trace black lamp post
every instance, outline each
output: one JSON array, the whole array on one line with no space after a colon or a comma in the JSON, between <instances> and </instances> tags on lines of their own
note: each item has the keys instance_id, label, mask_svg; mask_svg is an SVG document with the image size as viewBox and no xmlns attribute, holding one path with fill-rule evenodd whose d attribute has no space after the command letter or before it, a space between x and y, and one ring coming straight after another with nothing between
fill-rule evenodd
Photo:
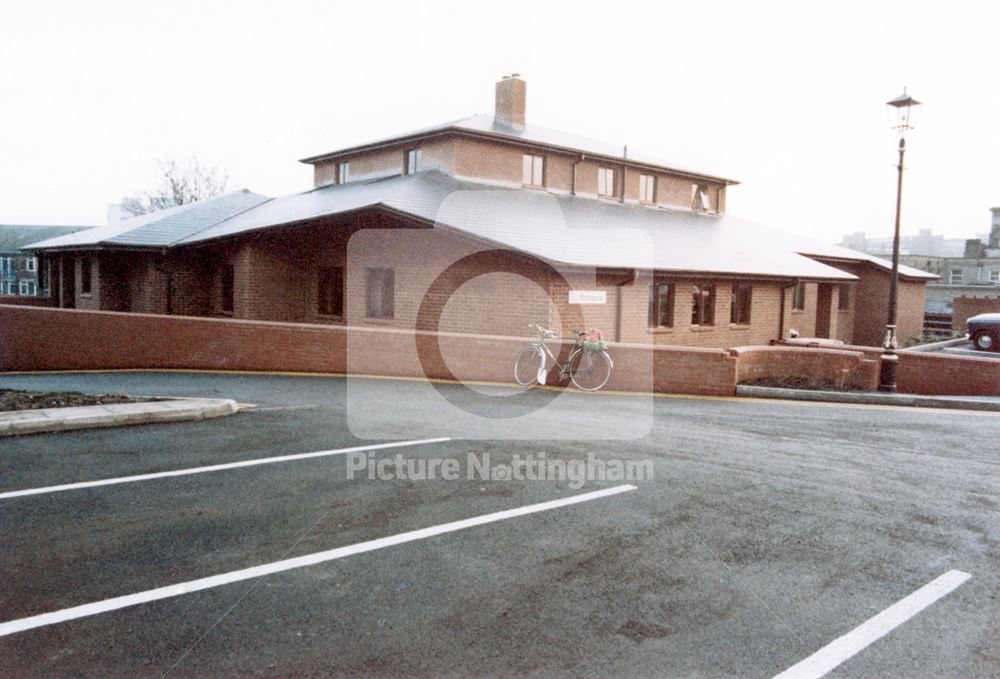
<instances>
[{"instance_id":1,"label":"black lamp post","mask_svg":"<svg viewBox=\"0 0 1000 679\"><path fill-rule=\"evenodd\" d=\"M879 391L895 392L897 387L896 381L898 358L897 353L898 343L896 331L898 311L898 280L902 186L905 146L905 133L912 128L911 120L912 108L922 103L907 95L904 87L904 93L886 104L896 109L897 119L894 129L898 130L900 136L898 150L899 156L897 168L898 174L891 278L887 328L881 358Z\"/></svg>"}]
</instances>

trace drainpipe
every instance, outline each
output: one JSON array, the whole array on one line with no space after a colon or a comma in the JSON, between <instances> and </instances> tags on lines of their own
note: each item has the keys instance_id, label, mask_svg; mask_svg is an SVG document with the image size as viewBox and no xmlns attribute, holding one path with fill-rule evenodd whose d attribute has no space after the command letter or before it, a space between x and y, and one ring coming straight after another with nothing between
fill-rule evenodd
<instances>
[{"instance_id":1,"label":"drainpipe","mask_svg":"<svg viewBox=\"0 0 1000 679\"><path fill-rule=\"evenodd\" d=\"M619 201L622 205L625 201L625 191L626 181L627 165L623 162L622 169L622 174ZM623 152L623 160L627 160L627 155L628 149L627 145L624 145Z\"/></svg>"},{"instance_id":2,"label":"drainpipe","mask_svg":"<svg viewBox=\"0 0 1000 679\"><path fill-rule=\"evenodd\" d=\"M784 338L785 315L786 301L786 291L795 287L796 284L782 286L781 291L779 319L779 325L778 340L783 342Z\"/></svg>"},{"instance_id":3,"label":"drainpipe","mask_svg":"<svg viewBox=\"0 0 1000 679\"><path fill-rule=\"evenodd\" d=\"M622 340L623 308L622 294L624 285L620 283L616 288L616 324L615 341L620 343Z\"/></svg>"},{"instance_id":4,"label":"drainpipe","mask_svg":"<svg viewBox=\"0 0 1000 679\"><path fill-rule=\"evenodd\" d=\"M571 195L576 196L577 174L577 165L585 159L585 155L581 154L578 160L574 161L572 165Z\"/></svg>"}]
</instances>

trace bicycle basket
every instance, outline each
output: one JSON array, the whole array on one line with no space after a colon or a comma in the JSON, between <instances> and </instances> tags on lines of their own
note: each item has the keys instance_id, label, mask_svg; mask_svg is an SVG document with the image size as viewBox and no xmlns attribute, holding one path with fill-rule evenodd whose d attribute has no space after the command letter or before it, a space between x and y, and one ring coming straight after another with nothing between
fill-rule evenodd
<instances>
[{"instance_id":1,"label":"bicycle basket","mask_svg":"<svg viewBox=\"0 0 1000 679\"><path fill-rule=\"evenodd\" d=\"M601 331L595 328L591 328L580 336L579 341L580 345L586 349L593 351L602 351L606 349L608 345L606 341L603 340Z\"/></svg>"}]
</instances>

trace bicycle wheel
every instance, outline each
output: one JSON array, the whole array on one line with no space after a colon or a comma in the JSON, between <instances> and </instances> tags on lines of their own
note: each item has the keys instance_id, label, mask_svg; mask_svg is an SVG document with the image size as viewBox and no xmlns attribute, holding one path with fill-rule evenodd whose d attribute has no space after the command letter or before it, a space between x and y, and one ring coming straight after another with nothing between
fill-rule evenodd
<instances>
[{"instance_id":1,"label":"bicycle wheel","mask_svg":"<svg viewBox=\"0 0 1000 679\"><path fill-rule=\"evenodd\" d=\"M595 391L603 387L610 378L613 365L610 356L604 351L594 351L587 349L579 349L569 358L569 369L572 383L578 388L584 391Z\"/></svg>"},{"instance_id":2,"label":"bicycle wheel","mask_svg":"<svg viewBox=\"0 0 1000 679\"><path fill-rule=\"evenodd\" d=\"M523 348L518 355L514 367L514 378L518 385L523 386L531 386L537 382L539 373L544 365L544 353L539 347L532 345Z\"/></svg>"}]
</instances>

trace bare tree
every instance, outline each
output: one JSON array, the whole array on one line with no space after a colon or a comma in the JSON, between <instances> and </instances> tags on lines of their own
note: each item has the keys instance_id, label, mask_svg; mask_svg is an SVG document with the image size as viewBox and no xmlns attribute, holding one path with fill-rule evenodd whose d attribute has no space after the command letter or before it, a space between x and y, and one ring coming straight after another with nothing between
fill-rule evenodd
<instances>
[{"instance_id":1,"label":"bare tree","mask_svg":"<svg viewBox=\"0 0 1000 679\"><path fill-rule=\"evenodd\" d=\"M171 158L163 158L157 161L160 178L157 185L154 189L123 198L120 209L128 216L136 216L213 197L225 192L229 177L225 170L214 166L205 166L193 155L186 164L181 164Z\"/></svg>"}]
</instances>

